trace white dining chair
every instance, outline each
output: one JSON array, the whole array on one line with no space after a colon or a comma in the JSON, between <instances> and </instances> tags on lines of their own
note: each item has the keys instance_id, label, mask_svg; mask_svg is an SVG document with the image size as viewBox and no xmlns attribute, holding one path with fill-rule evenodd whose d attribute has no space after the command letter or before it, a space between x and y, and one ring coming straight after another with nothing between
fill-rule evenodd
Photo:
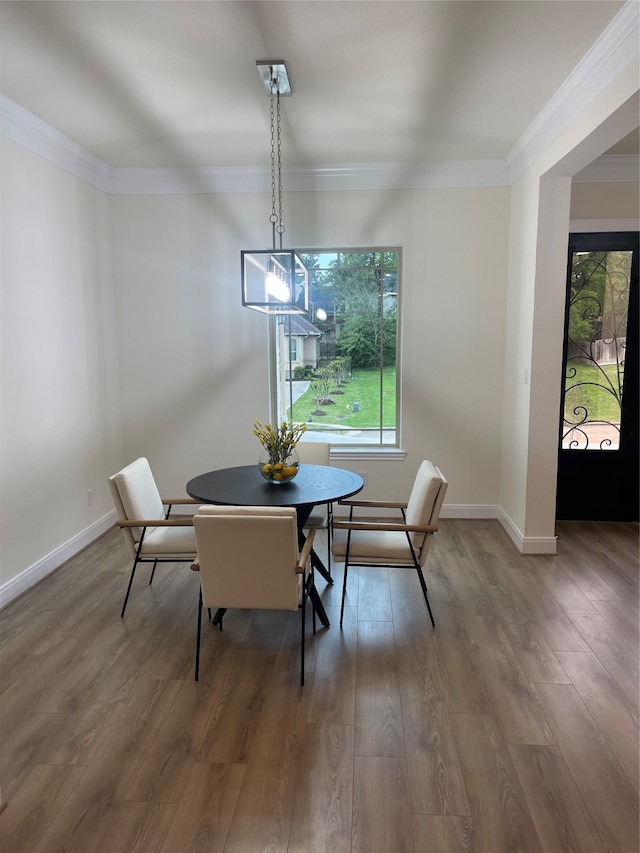
<instances>
[{"instance_id":1,"label":"white dining chair","mask_svg":"<svg viewBox=\"0 0 640 853\"><path fill-rule=\"evenodd\" d=\"M138 563L153 563L149 584L153 581L158 562L190 562L195 558L196 547L192 515L170 516L174 505L198 504L191 498L161 498L148 461L146 457L141 457L107 479L117 514L116 525L121 528L129 553L134 560L120 617L124 616Z\"/></svg>"},{"instance_id":2,"label":"white dining chair","mask_svg":"<svg viewBox=\"0 0 640 853\"><path fill-rule=\"evenodd\" d=\"M299 554L297 516L295 507L235 506L201 506L194 518L197 553L193 566L200 576L200 594L198 608L195 680L199 679L202 608L217 609L215 621L222 628L223 612L230 608L301 611L300 681L304 683L305 620L306 603L313 578L310 556L315 532L311 529Z\"/></svg>"},{"instance_id":3,"label":"white dining chair","mask_svg":"<svg viewBox=\"0 0 640 853\"><path fill-rule=\"evenodd\" d=\"M349 566L376 566L411 568L416 570L425 600L431 623L435 627L423 570L433 535L438 529L438 521L448 484L442 472L427 459L419 466L408 501L358 500L357 498L341 500L337 504L350 507L348 520L333 518L333 552L334 562L344 562L344 571L340 623L343 623L348 571ZM384 518L359 518L362 509L369 511L394 510L399 516L395 522Z\"/></svg>"},{"instance_id":4,"label":"white dining chair","mask_svg":"<svg viewBox=\"0 0 640 853\"><path fill-rule=\"evenodd\" d=\"M331 578L331 522L333 514L333 503L315 505L304 525L304 529L326 530L327 534L327 571ZM299 442L296 449L301 463L330 466L330 442L304 441Z\"/></svg>"}]
</instances>

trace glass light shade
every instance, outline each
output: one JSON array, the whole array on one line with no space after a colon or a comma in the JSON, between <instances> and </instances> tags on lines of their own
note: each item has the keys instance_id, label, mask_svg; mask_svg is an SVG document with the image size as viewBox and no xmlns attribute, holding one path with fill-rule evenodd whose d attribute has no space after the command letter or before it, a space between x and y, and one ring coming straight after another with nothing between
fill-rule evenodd
<instances>
[{"instance_id":1,"label":"glass light shade","mask_svg":"<svg viewBox=\"0 0 640 853\"><path fill-rule=\"evenodd\" d=\"M275 273L268 273L265 282L266 292L281 302L289 302L291 295L289 285Z\"/></svg>"},{"instance_id":2,"label":"glass light shade","mask_svg":"<svg viewBox=\"0 0 640 853\"><path fill-rule=\"evenodd\" d=\"M306 313L308 309L308 273L302 262L294 250L258 250L241 252L242 289L242 305L269 314L277 314Z\"/></svg>"}]
</instances>

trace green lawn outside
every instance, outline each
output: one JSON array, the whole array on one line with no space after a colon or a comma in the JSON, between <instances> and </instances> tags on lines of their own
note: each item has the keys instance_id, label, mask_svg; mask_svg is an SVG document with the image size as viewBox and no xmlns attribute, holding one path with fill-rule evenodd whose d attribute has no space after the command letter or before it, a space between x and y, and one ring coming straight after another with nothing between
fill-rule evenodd
<instances>
[{"instance_id":1,"label":"green lawn outside","mask_svg":"<svg viewBox=\"0 0 640 853\"><path fill-rule=\"evenodd\" d=\"M583 420L583 413L574 414L573 409L583 407L587 410L589 421L603 421L613 423L620 423L620 406L603 375L603 371L612 383L614 389L618 389L617 367L615 364L598 366L591 364L583 364L571 361L567 367L576 369L576 377L567 380L564 409L566 423L575 423Z\"/></svg>"},{"instance_id":2,"label":"green lawn outside","mask_svg":"<svg viewBox=\"0 0 640 853\"><path fill-rule=\"evenodd\" d=\"M380 382L380 372L376 370L354 370L351 378L336 393L334 388L330 394L333 404L317 407L313 400L314 393L311 387L293 405L293 420L297 422L314 422L320 424L336 424L342 427L367 428L379 428ZM395 366L384 368L383 377L383 427L390 429L395 428L396 388L396 379ZM354 403L359 404L360 412L354 412ZM325 414L318 414L319 410Z\"/></svg>"}]
</instances>

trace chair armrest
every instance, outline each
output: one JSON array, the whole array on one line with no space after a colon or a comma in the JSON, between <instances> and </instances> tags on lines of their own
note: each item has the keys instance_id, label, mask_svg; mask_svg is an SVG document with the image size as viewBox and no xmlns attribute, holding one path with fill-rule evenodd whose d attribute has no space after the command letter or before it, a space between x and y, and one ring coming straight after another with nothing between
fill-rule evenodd
<instances>
[{"instance_id":1,"label":"chair armrest","mask_svg":"<svg viewBox=\"0 0 640 853\"><path fill-rule=\"evenodd\" d=\"M400 532L418 532L433 533L438 531L437 525L409 525L401 523L389 522L357 521L338 521L334 520L333 527L338 529L361 530Z\"/></svg>"},{"instance_id":2,"label":"chair armrest","mask_svg":"<svg viewBox=\"0 0 640 853\"><path fill-rule=\"evenodd\" d=\"M305 568L310 556L315 535L315 529L311 529L306 536L306 540L302 550L299 554L298 558L298 562L295 568L295 572L298 574L304 574Z\"/></svg>"},{"instance_id":3,"label":"chair armrest","mask_svg":"<svg viewBox=\"0 0 640 853\"><path fill-rule=\"evenodd\" d=\"M163 504L167 507L165 518L168 519L171 515L174 505L187 505L191 506L200 504L201 502L189 497L190 498L179 498L161 499Z\"/></svg>"},{"instance_id":4,"label":"chair armrest","mask_svg":"<svg viewBox=\"0 0 640 853\"><path fill-rule=\"evenodd\" d=\"M193 526L193 516L184 515L166 519L133 519L117 520L116 525L120 527L156 527L165 526L169 527L176 526Z\"/></svg>"},{"instance_id":5,"label":"chair armrest","mask_svg":"<svg viewBox=\"0 0 640 853\"><path fill-rule=\"evenodd\" d=\"M337 504L355 507L372 507L389 508L406 509L407 505L407 501L388 501L374 500L342 499L337 502Z\"/></svg>"}]
</instances>

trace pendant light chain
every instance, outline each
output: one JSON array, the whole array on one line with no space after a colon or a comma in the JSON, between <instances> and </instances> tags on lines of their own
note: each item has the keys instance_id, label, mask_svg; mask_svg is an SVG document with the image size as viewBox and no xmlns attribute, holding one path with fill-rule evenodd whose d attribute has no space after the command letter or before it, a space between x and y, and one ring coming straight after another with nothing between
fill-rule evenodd
<instances>
[{"instance_id":1,"label":"pendant light chain","mask_svg":"<svg viewBox=\"0 0 640 853\"><path fill-rule=\"evenodd\" d=\"M282 184L281 161L281 126L280 95L277 76L272 73L271 79L270 98L271 161L271 177L272 211L269 221L272 225L272 237L273 249L276 250L276 232L279 236L279 248L282 249L282 236L285 230L282 214ZM276 208L276 192L277 196L277 211Z\"/></svg>"},{"instance_id":2,"label":"pendant light chain","mask_svg":"<svg viewBox=\"0 0 640 853\"><path fill-rule=\"evenodd\" d=\"M272 211L269 220L272 226L272 244L274 251L276 248L276 226L279 220L276 211L276 145L275 114L274 103L277 79L272 76L271 79L270 104L270 119L271 141L271 182L272 204Z\"/></svg>"},{"instance_id":3,"label":"pendant light chain","mask_svg":"<svg viewBox=\"0 0 640 853\"><path fill-rule=\"evenodd\" d=\"M277 97L277 150L278 196L278 224L276 229L279 235L279 248L282 249L282 239L285 228L283 223L282 206L282 179L281 156L281 124L280 101L280 94L278 88Z\"/></svg>"}]
</instances>

